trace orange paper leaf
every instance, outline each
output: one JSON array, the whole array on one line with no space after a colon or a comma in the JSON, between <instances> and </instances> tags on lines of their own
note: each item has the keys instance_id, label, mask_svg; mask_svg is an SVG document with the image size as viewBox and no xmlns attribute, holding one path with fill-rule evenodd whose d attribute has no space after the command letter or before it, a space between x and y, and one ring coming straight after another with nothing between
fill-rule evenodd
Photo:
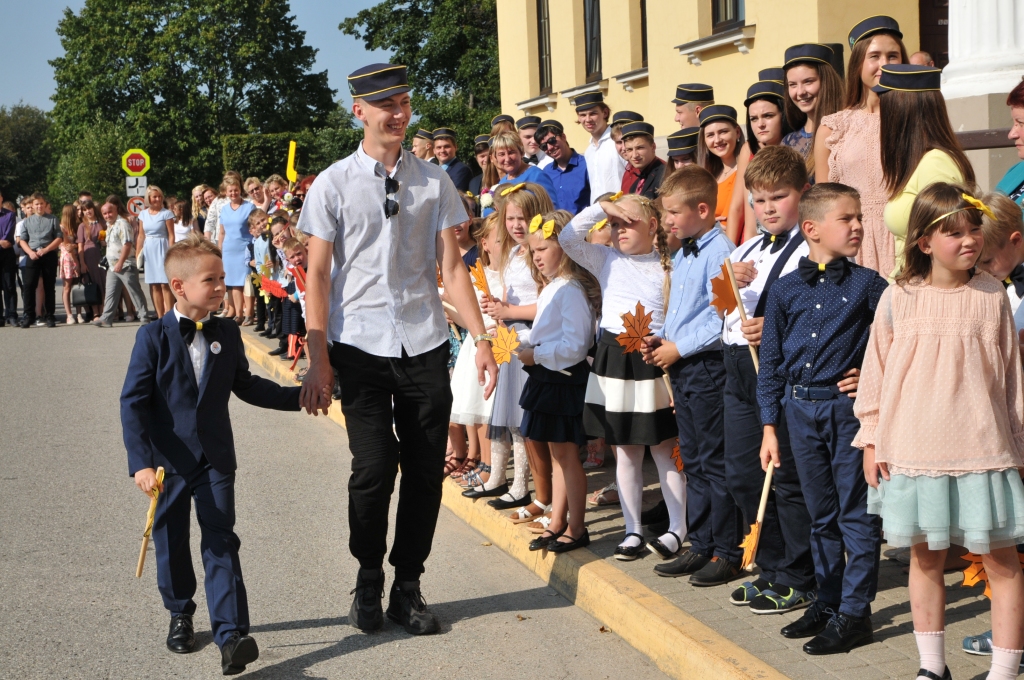
<instances>
[{"instance_id":1,"label":"orange paper leaf","mask_svg":"<svg viewBox=\"0 0 1024 680\"><path fill-rule=\"evenodd\" d=\"M502 364L509 363L513 352L519 347L520 343L516 329L503 326L499 326L492 347L494 357L497 364Z\"/></svg>"},{"instance_id":2,"label":"orange paper leaf","mask_svg":"<svg viewBox=\"0 0 1024 680\"><path fill-rule=\"evenodd\" d=\"M723 263L721 275L711 279L712 287L712 298L711 305L717 309L719 313L723 317L737 309L738 305L733 289L730 283L726 267Z\"/></svg>"},{"instance_id":3,"label":"orange paper leaf","mask_svg":"<svg viewBox=\"0 0 1024 680\"><path fill-rule=\"evenodd\" d=\"M650 327L652 313L646 312L642 304L638 301L635 312L627 313L623 315L622 319L626 330L617 336L618 343L624 348L623 354L640 351L644 338L651 334Z\"/></svg>"},{"instance_id":4,"label":"orange paper leaf","mask_svg":"<svg viewBox=\"0 0 1024 680\"><path fill-rule=\"evenodd\" d=\"M746 568L753 564L756 555L756 551L759 541L760 527L756 522L750 526L750 530L739 547L744 550L741 563L741 568Z\"/></svg>"},{"instance_id":5,"label":"orange paper leaf","mask_svg":"<svg viewBox=\"0 0 1024 680\"><path fill-rule=\"evenodd\" d=\"M991 599L991 589L981 556L973 553L967 553L961 558L971 563L963 570L964 578L962 585L965 587L971 587L983 582L985 585L984 595Z\"/></svg>"},{"instance_id":6,"label":"orange paper leaf","mask_svg":"<svg viewBox=\"0 0 1024 680\"><path fill-rule=\"evenodd\" d=\"M684 464L681 457L681 453L679 444L678 439L676 444L671 455L671 458L675 465L678 472L682 472L684 468Z\"/></svg>"},{"instance_id":7,"label":"orange paper leaf","mask_svg":"<svg viewBox=\"0 0 1024 680\"><path fill-rule=\"evenodd\" d=\"M470 271L475 288L486 295L490 296L489 286L487 280L482 260L478 259L474 265L470 267Z\"/></svg>"},{"instance_id":8,"label":"orange paper leaf","mask_svg":"<svg viewBox=\"0 0 1024 680\"><path fill-rule=\"evenodd\" d=\"M437 288L443 288L444 286L442 274L439 266L437 266Z\"/></svg>"}]
</instances>

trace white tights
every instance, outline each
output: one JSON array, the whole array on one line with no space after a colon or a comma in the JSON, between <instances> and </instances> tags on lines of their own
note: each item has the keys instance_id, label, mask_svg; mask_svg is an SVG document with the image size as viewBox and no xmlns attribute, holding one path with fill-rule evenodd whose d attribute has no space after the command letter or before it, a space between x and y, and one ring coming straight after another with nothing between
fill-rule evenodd
<instances>
[{"instance_id":1,"label":"white tights","mask_svg":"<svg viewBox=\"0 0 1024 680\"><path fill-rule=\"evenodd\" d=\"M511 447L506 440L491 440L491 472L488 480L483 487L488 490L494 489L506 482L506 467L511 448L514 459L514 480L508 494L513 499L523 498L528 491L529 473L529 463L523 438L517 430L513 430Z\"/></svg>"},{"instance_id":2,"label":"white tights","mask_svg":"<svg viewBox=\"0 0 1024 680\"><path fill-rule=\"evenodd\" d=\"M639 445L620 446L615 447L616 457L616 479L627 533L643 534L640 520L643 484L642 464L645 446ZM675 445L675 440L667 440L651 448L652 455L658 469L662 492L669 514L669 530L683 540L686 530L685 504L686 500L685 478L678 470L671 456ZM634 546L640 544L633 536L622 543ZM669 541L668 547L672 547L677 541L667 534L662 538Z\"/></svg>"}]
</instances>

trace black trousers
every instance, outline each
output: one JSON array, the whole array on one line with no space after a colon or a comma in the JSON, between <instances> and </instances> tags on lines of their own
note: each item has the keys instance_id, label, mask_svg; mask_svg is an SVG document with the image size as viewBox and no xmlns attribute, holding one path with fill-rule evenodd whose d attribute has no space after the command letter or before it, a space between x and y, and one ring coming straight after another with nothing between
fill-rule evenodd
<instances>
[{"instance_id":1,"label":"black trousers","mask_svg":"<svg viewBox=\"0 0 1024 680\"><path fill-rule=\"evenodd\" d=\"M687 536L691 543L691 551L728 560L737 564L741 561L742 521L740 513L727 490L724 451L723 392L725 384L725 373L721 351L709 351L681 359L668 368L672 385L681 454L687 481Z\"/></svg>"},{"instance_id":2,"label":"black trousers","mask_svg":"<svg viewBox=\"0 0 1024 680\"><path fill-rule=\"evenodd\" d=\"M805 502L792 452L787 424L784 415L777 425L781 466L775 470L755 559L763 577L772 583L804 591L815 589L814 565L810 545L810 517ZM729 424L725 431L725 459L727 487L742 513L745 528L755 523L765 475L761 468L759 454L761 449L763 429L757 399L757 376L749 349L746 345L724 345L723 350L726 371L725 408Z\"/></svg>"},{"instance_id":3,"label":"black trousers","mask_svg":"<svg viewBox=\"0 0 1024 680\"><path fill-rule=\"evenodd\" d=\"M25 317L31 322L36 321L36 299L38 280L42 278L44 289L43 317L47 319L52 318L55 314L55 285L58 266L58 254L55 250L35 260L28 258L23 274L24 280L23 297Z\"/></svg>"},{"instance_id":4,"label":"black trousers","mask_svg":"<svg viewBox=\"0 0 1024 680\"><path fill-rule=\"evenodd\" d=\"M447 365L450 350L448 340L433 350L410 358L405 352L399 359L375 356L348 345L335 342L330 351L331 364L338 370L342 397L341 401L352 455L352 471L349 483L350 551L364 569L381 569L387 548L388 514L399 466L402 470L394 542L389 558L398 581L418 581L430 552L441 501L445 452L452 401Z\"/></svg>"},{"instance_id":5,"label":"black trousers","mask_svg":"<svg viewBox=\"0 0 1024 680\"><path fill-rule=\"evenodd\" d=\"M0 319L13 320L17 318L17 257L13 248L0 249Z\"/></svg>"}]
</instances>

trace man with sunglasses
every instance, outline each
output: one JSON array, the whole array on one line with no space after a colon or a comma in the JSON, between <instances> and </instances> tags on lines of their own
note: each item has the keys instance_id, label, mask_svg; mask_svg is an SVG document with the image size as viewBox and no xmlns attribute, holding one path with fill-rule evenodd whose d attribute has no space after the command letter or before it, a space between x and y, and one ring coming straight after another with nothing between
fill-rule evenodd
<instances>
[{"instance_id":1,"label":"man with sunglasses","mask_svg":"<svg viewBox=\"0 0 1024 680\"><path fill-rule=\"evenodd\" d=\"M470 279L452 228L469 219L457 189L443 169L420 159L402 147L411 112L406 66L375 64L357 70L348 77L353 113L363 124L364 138L355 152L318 175L309 190L297 228L309 235L306 307L309 366L299 399L308 412L328 411L334 382L332 366L338 371L352 463L349 485L349 548L360 564L348 621L361 630L374 630L383 626L384 558L387 551L388 513L399 465L402 471L394 539L389 561L396 568L386 615L412 634L436 633L439 622L427 608L418 583L430 550L441 501L445 452L452 399L447 364L449 357L448 330L437 289L438 270L448 295L477 343L477 369L487 397L494 389L497 369Z\"/></svg>"},{"instance_id":2,"label":"man with sunglasses","mask_svg":"<svg viewBox=\"0 0 1024 680\"><path fill-rule=\"evenodd\" d=\"M554 161L543 168L555 188L552 199L556 209L565 210L574 215L591 204L591 192L585 157L569 147L561 122L555 120L546 120L539 125L535 137L541 150Z\"/></svg>"}]
</instances>

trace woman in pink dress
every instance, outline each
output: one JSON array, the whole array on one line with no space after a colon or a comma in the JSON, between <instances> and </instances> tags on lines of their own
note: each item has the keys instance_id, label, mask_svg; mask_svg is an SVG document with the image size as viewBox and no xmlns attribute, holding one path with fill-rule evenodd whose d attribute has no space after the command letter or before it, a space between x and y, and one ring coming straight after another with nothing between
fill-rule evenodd
<instances>
[{"instance_id":1,"label":"woman in pink dress","mask_svg":"<svg viewBox=\"0 0 1024 680\"><path fill-rule=\"evenodd\" d=\"M893 63L906 63L908 59L897 22L889 17L871 17L853 28L850 34L851 54L847 71L846 109L822 118L815 144L816 182L839 182L856 188L860 192L864 232L858 263L879 272L882 276L890 277L895 267L895 245L892 233L886 228L883 217L884 207L889 198L882 179L880 140L879 96L871 88L878 84L882 66Z\"/></svg>"}]
</instances>

